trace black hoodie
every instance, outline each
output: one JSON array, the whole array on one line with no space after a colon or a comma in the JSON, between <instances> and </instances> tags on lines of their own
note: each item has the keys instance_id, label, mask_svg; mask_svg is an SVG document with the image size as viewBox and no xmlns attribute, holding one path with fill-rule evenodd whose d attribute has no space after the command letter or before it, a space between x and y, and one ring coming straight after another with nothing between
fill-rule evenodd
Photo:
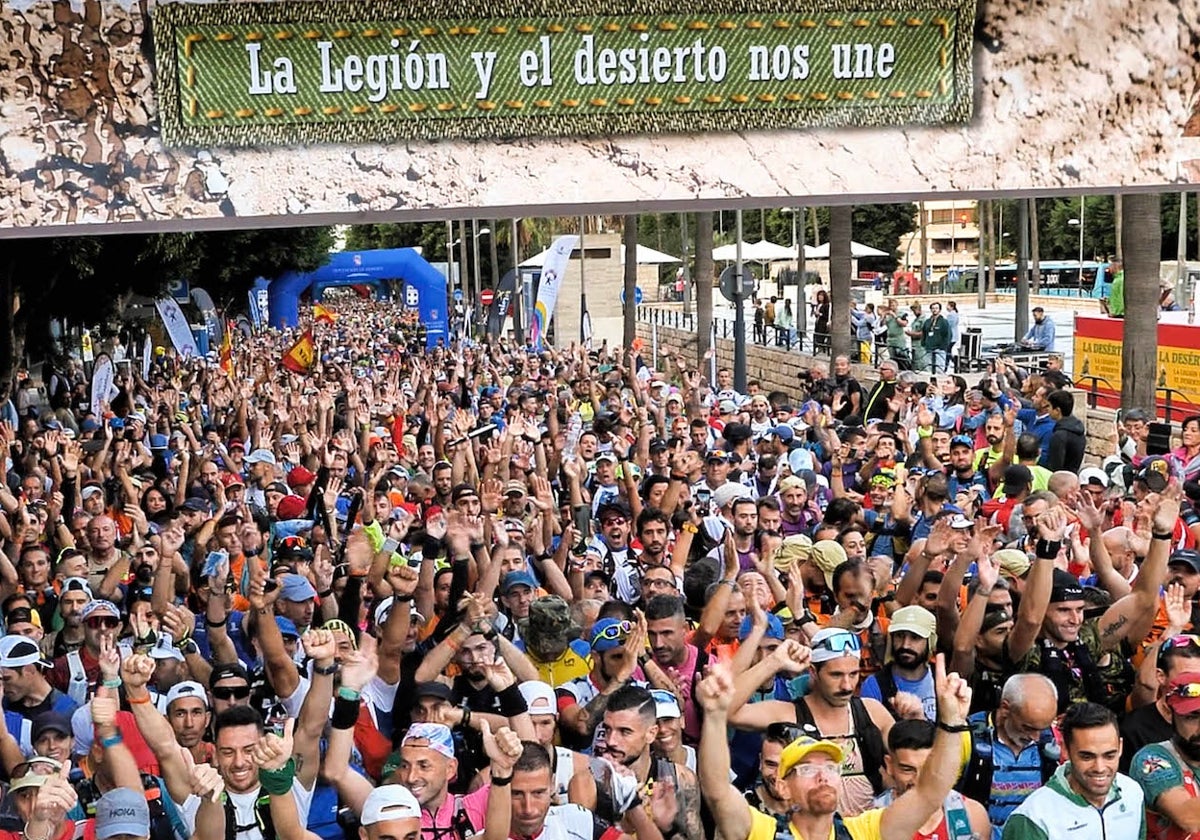
<instances>
[{"instance_id":1,"label":"black hoodie","mask_svg":"<svg viewBox=\"0 0 1200 840\"><path fill-rule=\"evenodd\" d=\"M1052 471L1064 470L1078 473L1085 453L1086 435L1084 424L1076 416L1066 416L1056 422L1050 441L1046 467Z\"/></svg>"}]
</instances>

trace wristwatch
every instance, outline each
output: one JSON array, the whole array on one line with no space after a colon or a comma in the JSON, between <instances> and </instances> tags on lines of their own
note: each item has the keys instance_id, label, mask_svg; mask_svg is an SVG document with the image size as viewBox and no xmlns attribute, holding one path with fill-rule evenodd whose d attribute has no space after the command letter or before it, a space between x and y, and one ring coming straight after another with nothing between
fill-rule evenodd
<instances>
[{"instance_id":1,"label":"wristwatch","mask_svg":"<svg viewBox=\"0 0 1200 840\"><path fill-rule=\"evenodd\" d=\"M188 638L178 644L179 649L185 656L190 655L199 655L199 649L198 645L194 639Z\"/></svg>"}]
</instances>

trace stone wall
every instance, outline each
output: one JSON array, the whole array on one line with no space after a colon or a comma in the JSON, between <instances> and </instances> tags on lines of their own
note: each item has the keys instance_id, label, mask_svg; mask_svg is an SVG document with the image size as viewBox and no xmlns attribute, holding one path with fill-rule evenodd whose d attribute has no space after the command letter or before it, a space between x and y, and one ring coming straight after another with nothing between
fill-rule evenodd
<instances>
[{"instance_id":1,"label":"stone wall","mask_svg":"<svg viewBox=\"0 0 1200 840\"><path fill-rule=\"evenodd\" d=\"M767 347L749 343L747 347L747 378L760 381L764 391L780 390L795 398L800 396L799 373L817 361L829 363L829 357L816 357L806 353L788 352L781 348ZM1084 392L1077 392L1075 414L1084 422L1087 433L1086 463L1097 463L1115 451L1109 438L1115 419L1115 411L1102 408L1088 408ZM657 331L659 354L679 352L690 361L696 358L697 333L693 330L685 330L659 325ZM733 367L734 343L732 339L717 338L716 355L719 366ZM856 364L852 366L855 376L863 387L869 389L879 380L876 370L869 366ZM654 326L639 320L636 333L652 348Z\"/></svg>"}]
</instances>

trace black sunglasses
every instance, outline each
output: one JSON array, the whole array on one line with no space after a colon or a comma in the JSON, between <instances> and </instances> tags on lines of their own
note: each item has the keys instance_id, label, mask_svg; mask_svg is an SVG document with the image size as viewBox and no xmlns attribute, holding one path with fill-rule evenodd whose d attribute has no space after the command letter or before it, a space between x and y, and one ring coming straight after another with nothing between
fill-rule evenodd
<instances>
[{"instance_id":1,"label":"black sunglasses","mask_svg":"<svg viewBox=\"0 0 1200 840\"><path fill-rule=\"evenodd\" d=\"M248 698L250 694L250 687L248 686L234 686L216 687L211 690L213 697L224 701L237 700L243 700Z\"/></svg>"}]
</instances>

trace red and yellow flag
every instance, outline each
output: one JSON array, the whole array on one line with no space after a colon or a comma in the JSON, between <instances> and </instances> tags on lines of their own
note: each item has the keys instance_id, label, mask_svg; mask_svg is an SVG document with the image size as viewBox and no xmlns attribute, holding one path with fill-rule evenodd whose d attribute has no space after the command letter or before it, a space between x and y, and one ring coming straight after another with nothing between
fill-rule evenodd
<instances>
[{"instance_id":1,"label":"red and yellow flag","mask_svg":"<svg viewBox=\"0 0 1200 840\"><path fill-rule=\"evenodd\" d=\"M311 329L305 331L284 355L281 361L282 366L291 371L302 374L310 371L315 361L315 346Z\"/></svg>"},{"instance_id":2,"label":"red and yellow flag","mask_svg":"<svg viewBox=\"0 0 1200 840\"><path fill-rule=\"evenodd\" d=\"M318 303L313 304L313 316L315 322L320 323L334 324L338 318L331 310Z\"/></svg>"},{"instance_id":3,"label":"red and yellow flag","mask_svg":"<svg viewBox=\"0 0 1200 840\"><path fill-rule=\"evenodd\" d=\"M232 324L227 324L220 348L219 357L219 364L222 371L228 376L233 376L234 372L231 337L233 329Z\"/></svg>"}]
</instances>

